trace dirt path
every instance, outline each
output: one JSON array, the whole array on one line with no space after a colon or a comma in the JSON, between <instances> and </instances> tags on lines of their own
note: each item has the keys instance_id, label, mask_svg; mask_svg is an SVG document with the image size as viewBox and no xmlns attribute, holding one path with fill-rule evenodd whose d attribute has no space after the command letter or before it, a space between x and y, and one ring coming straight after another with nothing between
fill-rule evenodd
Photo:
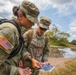
<instances>
[{"instance_id":1,"label":"dirt path","mask_svg":"<svg viewBox=\"0 0 76 75\"><path fill-rule=\"evenodd\" d=\"M57 68L64 67L64 63L65 63L72 60L73 59L75 58L50 58L49 61L51 65L55 66L55 68Z\"/></svg>"}]
</instances>

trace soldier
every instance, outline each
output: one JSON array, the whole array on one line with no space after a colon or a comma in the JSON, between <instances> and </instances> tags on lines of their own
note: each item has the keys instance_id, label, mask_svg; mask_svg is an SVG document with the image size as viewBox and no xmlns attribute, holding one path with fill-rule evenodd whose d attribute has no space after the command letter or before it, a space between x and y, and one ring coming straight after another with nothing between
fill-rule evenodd
<instances>
[{"instance_id":1,"label":"soldier","mask_svg":"<svg viewBox=\"0 0 76 75\"><path fill-rule=\"evenodd\" d=\"M23 36L25 40L25 42L26 52L23 52L22 60L23 62L23 67L25 67L29 66L33 71L38 68L42 67L43 66L39 63L41 62L45 62L43 63L49 64L48 60L49 54L50 45L48 39L48 38L45 33L45 31L49 29L49 25L51 24L51 20L48 18L44 16L43 16L41 17L40 18L40 22L38 23L38 27L37 28L33 30L29 30L23 34ZM35 75L36 72L37 71L33 72Z\"/></svg>"},{"instance_id":2,"label":"soldier","mask_svg":"<svg viewBox=\"0 0 76 75\"><path fill-rule=\"evenodd\" d=\"M9 62L5 62L7 58L8 58L11 53L11 52L15 50L14 48L18 47L19 45L20 39L19 41L20 37L18 36L20 36L16 26L9 22L4 22L6 23L2 23L0 26L0 75L19 75L17 74L22 75L29 75L27 74L25 74L24 71L25 70L27 69L23 69L13 66L15 65L11 66L13 65L9 65ZM12 21L21 29L21 27L24 27L28 29L29 28L35 24L33 23L37 23L38 21L37 16L38 18L39 12L39 10L33 3L26 0L24 0L20 6L18 7L15 6L13 9L13 14L18 18L14 18ZM20 59L20 56L17 58ZM11 64L13 62L12 60ZM29 74L30 75L30 72Z\"/></svg>"}]
</instances>

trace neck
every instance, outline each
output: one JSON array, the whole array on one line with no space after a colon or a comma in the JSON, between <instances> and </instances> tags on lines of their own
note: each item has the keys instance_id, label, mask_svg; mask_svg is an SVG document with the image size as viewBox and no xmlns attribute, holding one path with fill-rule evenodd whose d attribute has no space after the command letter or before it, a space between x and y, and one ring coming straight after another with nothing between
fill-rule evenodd
<instances>
[{"instance_id":1,"label":"neck","mask_svg":"<svg viewBox=\"0 0 76 75\"><path fill-rule=\"evenodd\" d=\"M43 35L39 33L39 29L37 27L35 30L37 35L40 36L41 36Z\"/></svg>"},{"instance_id":2,"label":"neck","mask_svg":"<svg viewBox=\"0 0 76 75\"><path fill-rule=\"evenodd\" d=\"M20 26L20 29L22 27L18 19L14 19L16 23Z\"/></svg>"}]
</instances>

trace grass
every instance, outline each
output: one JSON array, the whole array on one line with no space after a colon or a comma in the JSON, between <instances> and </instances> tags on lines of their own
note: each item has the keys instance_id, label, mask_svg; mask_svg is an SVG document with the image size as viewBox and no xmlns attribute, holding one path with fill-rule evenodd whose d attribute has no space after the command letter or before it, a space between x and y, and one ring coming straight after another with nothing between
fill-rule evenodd
<instances>
[{"instance_id":1,"label":"grass","mask_svg":"<svg viewBox=\"0 0 76 75\"><path fill-rule=\"evenodd\" d=\"M76 49L76 45L68 44L67 43L67 47L73 48Z\"/></svg>"},{"instance_id":2,"label":"grass","mask_svg":"<svg viewBox=\"0 0 76 75\"><path fill-rule=\"evenodd\" d=\"M64 67L60 68L57 68L53 70L53 71L48 74L51 75L76 75L76 58L74 59L73 60L66 63L65 63Z\"/></svg>"},{"instance_id":3,"label":"grass","mask_svg":"<svg viewBox=\"0 0 76 75\"><path fill-rule=\"evenodd\" d=\"M68 44L66 45L68 46L60 46L54 45L50 45L50 47L54 47L58 48L63 47L75 48L76 50L76 45Z\"/></svg>"}]
</instances>

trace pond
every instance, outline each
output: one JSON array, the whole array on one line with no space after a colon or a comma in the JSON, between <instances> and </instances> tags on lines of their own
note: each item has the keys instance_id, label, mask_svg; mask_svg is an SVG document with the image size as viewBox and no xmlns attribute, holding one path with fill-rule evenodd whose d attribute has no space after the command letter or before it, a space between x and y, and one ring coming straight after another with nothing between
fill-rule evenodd
<instances>
[{"instance_id":1,"label":"pond","mask_svg":"<svg viewBox=\"0 0 76 75\"><path fill-rule=\"evenodd\" d=\"M58 57L71 58L76 57L76 49L68 48L51 48L50 53L50 57L57 57L58 59Z\"/></svg>"}]
</instances>

